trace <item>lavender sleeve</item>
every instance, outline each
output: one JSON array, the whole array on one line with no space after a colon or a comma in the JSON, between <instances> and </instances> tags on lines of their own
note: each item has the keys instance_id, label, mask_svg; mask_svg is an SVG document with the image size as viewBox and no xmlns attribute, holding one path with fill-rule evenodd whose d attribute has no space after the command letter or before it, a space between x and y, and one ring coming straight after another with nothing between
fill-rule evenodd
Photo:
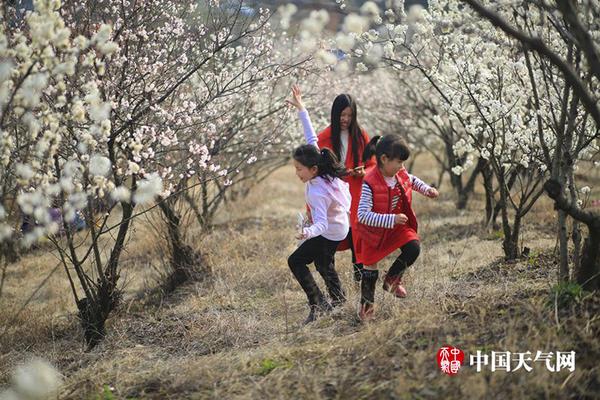
<instances>
[{"instance_id":1,"label":"lavender sleeve","mask_svg":"<svg viewBox=\"0 0 600 400\"><path fill-rule=\"evenodd\" d=\"M301 121L306 142L310 145L313 145L318 148L317 136L312 125L307 109L302 109L298 114Z\"/></svg>"}]
</instances>

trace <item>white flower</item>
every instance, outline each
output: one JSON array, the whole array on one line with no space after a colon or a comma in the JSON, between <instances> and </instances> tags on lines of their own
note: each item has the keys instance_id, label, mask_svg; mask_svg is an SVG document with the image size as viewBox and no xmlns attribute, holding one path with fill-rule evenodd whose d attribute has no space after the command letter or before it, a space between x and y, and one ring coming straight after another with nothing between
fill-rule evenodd
<instances>
[{"instance_id":1,"label":"white flower","mask_svg":"<svg viewBox=\"0 0 600 400\"><path fill-rule=\"evenodd\" d=\"M102 24L92 39L93 42L99 44L103 44L107 42L110 38L112 31L112 26L108 24Z\"/></svg>"},{"instance_id":2,"label":"white flower","mask_svg":"<svg viewBox=\"0 0 600 400\"><path fill-rule=\"evenodd\" d=\"M349 65L347 62L343 61L336 64L335 69L336 73L343 74L347 73L350 69Z\"/></svg>"},{"instance_id":3,"label":"white flower","mask_svg":"<svg viewBox=\"0 0 600 400\"><path fill-rule=\"evenodd\" d=\"M289 22L291 18L297 11L297 6L294 4L290 3L285 5L281 5L278 9L278 13L280 14L280 24L284 30L289 28Z\"/></svg>"},{"instance_id":4,"label":"white flower","mask_svg":"<svg viewBox=\"0 0 600 400\"><path fill-rule=\"evenodd\" d=\"M317 42L315 38L310 36L303 36L301 40L299 46L301 52L303 52L308 53L313 51L317 46Z\"/></svg>"},{"instance_id":5,"label":"white flower","mask_svg":"<svg viewBox=\"0 0 600 400\"><path fill-rule=\"evenodd\" d=\"M366 61L372 64L377 64L381 59L383 55L383 51L382 47L378 44L374 44L368 51L365 57Z\"/></svg>"},{"instance_id":6,"label":"white flower","mask_svg":"<svg viewBox=\"0 0 600 400\"><path fill-rule=\"evenodd\" d=\"M302 29L313 34L319 34L323 30L325 26L329 21L329 15L326 10L319 10L317 11L315 10L310 13L310 17L302 21Z\"/></svg>"},{"instance_id":7,"label":"white flower","mask_svg":"<svg viewBox=\"0 0 600 400\"><path fill-rule=\"evenodd\" d=\"M359 64L356 64L356 68L355 68L357 72L364 72L368 71L368 69L365 64L361 63L357 63Z\"/></svg>"},{"instance_id":8,"label":"white flower","mask_svg":"<svg viewBox=\"0 0 600 400\"><path fill-rule=\"evenodd\" d=\"M375 3L372 1L367 1L361 6L360 11L362 14L370 16L378 16L380 12L379 6Z\"/></svg>"},{"instance_id":9,"label":"white flower","mask_svg":"<svg viewBox=\"0 0 600 400\"><path fill-rule=\"evenodd\" d=\"M336 43L338 48L345 52L350 52L355 44L355 40L353 36L352 35L348 35L340 32L336 36Z\"/></svg>"},{"instance_id":10,"label":"white flower","mask_svg":"<svg viewBox=\"0 0 600 400\"><path fill-rule=\"evenodd\" d=\"M31 399L45 399L51 397L57 397L59 388L61 383L61 377L58 371L52 367L49 363L40 359L35 359L18 368L13 375L13 388L20 396L20 398Z\"/></svg>"},{"instance_id":11,"label":"white flower","mask_svg":"<svg viewBox=\"0 0 600 400\"><path fill-rule=\"evenodd\" d=\"M86 207L87 203L87 195L84 193L79 192L77 193L73 193L68 196L67 200L71 205L74 208L80 210Z\"/></svg>"},{"instance_id":12,"label":"white flower","mask_svg":"<svg viewBox=\"0 0 600 400\"><path fill-rule=\"evenodd\" d=\"M8 60L0 62L0 83L2 83L7 80L10 79L14 65L12 61Z\"/></svg>"},{"instance_id":13,"label":"white flower","mask_svg":"<svg viewBox=\"0 0 600 400\"><path fill-rule=\"evenodd\" d=\"M111 170L111 164L110 160L106 157L98 154L95 154L90 157L89 166L89 171L91 175L98 176L104 176L108 175Z\"/></svg>"},{"instance_id":14,"label":"white flower","mask_svg":"<svg viewBox=\"0 0 600 400\"><path fill-rule=\"evenodd\" d=\"M587 194L591 192L591 190L589 186L585 186L581 188L580 191L583 194Z\"/></svg>"},{"instance_id":15,"label":"white flower","mask_svg":"<svg viewBox=\"0 0 600 400\"><path fill-rule=\"evenodd\" d=\"M452 173L454 173L456 175L461 175L463 171L463 168L460 166L456 166L452 168Z\"/></svg>"},{"instance_id":16,"label":"white flower","mask_svg":"<svg viewBox=\"0 0 600 400\"><path fill-rule=\"evenodd\" d=\"M109 56L118 51L119 47L117 43L110 41L104 43L96 45L102 54Z\"/></svg>"},{"instance_id":17,"label":"white flower","mask_svg":"<svg viewBox=\"0 0 600 400\"><path fill-rule=\"evenodd\" d=\"M16 172L22 179L27 180L31 179L34 175L34 172L30 166L25 164L20 163L16 165Z\"/></svg>"},{"instance_id":18,"label":"white flower","mask_svg":"<svg viewBox=\"0 0 600 400\"><path fill-rule=\"evenodd\" d=\"M138 185L137 189L134 194L133 199L136 203L140 204L144 204L152 202L156 196L160 194L163 190L163 183L161 178L156 174L152 174L140 181Z\"/></svg>"},{"instance_id":19,"label":"white flower","mask_svg":"<svg viewBox=\"0 0 600 400\"><path fill-rule=\"evenodd\" d=\"M333 65L337 62L337 58L336 57L332 52L322 49L317 52L316 55L324 64L329 65Z\"/></svg>"},{"instance_id":20,"label":"white flower","mask_svg":"<svg viewBox=\"0 0 600 400\"><path fill-rule=\"evenodd\" d=\"M12 236L12 227L6 224L0 224L0 242L1 242Z\"/></svg>"},{"instance_id":21,"label":"white flower","mask_svg":"<svg viewBox=\"0 0 600 400\"><path fill-rule=\"evenodd\" d=\"M344 22L344 30L347 32L352 32L359 35L363 33L367 29L368 25L368 20L365 18L356 14L351 13L345 17Z\"/></svg>"},{"instance_id":22,"label":"white flower","mask_svg":"<svg viewBox=\"0 0 600 400\"><path fill-rule=\"evenodd\" d=\"M90 118L95 122L100 123L105 120L109 119L110 115L111 108L111 104L108 102L103 103L99 102L90 104L89 113Z\"/></svg>"},{"instance_id":23,"label":"white flower","mask_svg":"<svg viewBox=\"0 0 600 400\"><path fill-rule=\"evenodd\" d=\"M390 41L389 41L384 45L383 52L385 57L388 58L394 58L395 53L394 52L394 44Z\"/></svg>"},{"instance_id":24,"label":"white flower","mask_svg":"<svg viewBox=\"0 0 600 400\"><path fill-rule=\"evenodd\" d=\"M122 202L127 202L129 201L131 197L130 192L128 188L123 186L118 186L120 187L117 187L112 191L111 196L115 201Z\"/></svg>"}]
</instances>

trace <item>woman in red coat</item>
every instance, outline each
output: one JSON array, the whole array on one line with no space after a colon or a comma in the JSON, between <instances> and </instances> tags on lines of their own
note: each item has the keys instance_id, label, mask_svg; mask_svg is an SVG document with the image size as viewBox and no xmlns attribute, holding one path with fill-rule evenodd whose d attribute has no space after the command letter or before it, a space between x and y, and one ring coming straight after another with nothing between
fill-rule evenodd
<instances>
[{"instance_id":1,"label":"woman in red coat","mask_svg":"<svg viewBox=\"0 0 600 400\"><path fill-rule=\"evenodd\" d=\"M357 212L363 180L366 170L376 165L374 157L363 163L362 158L364 150L370 140L367 134L358 123L356 102L349 94L340 94L334 100L331 111L331 124L318 135L318 148L330 148L346 168L348 173L343 179L349 184L352 201L350 213L350 230L346 239L338 247L338 251L351 249L354 268L354 278L357 282L361 280L363 264L357 263L355 252L356 235L351 235L357 223Z\"/></svg>"}]
</instances>

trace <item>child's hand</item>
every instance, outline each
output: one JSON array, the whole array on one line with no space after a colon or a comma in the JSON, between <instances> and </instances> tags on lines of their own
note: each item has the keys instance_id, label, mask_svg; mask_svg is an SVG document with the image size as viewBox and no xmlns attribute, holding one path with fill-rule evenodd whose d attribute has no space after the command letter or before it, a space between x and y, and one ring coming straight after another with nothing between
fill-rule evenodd
<instances>
[{"instance_id":1,"label":"child's hand","mask_svg":"<svg viewBox=\"0 0 600 400\"><path fill-rule=\"evenodd\" d=\"M307 238L307 235L303 232L298 234L294 237L298 240L303 240Z\"/></svg>"},{"instance_id":2,"label":"child's hand","mask_svg":"<svg viewBox=\"0 0 600 400\"><path fill-rule=\"evenodd\" d=\"M399 213L401 214L396 214L394 218L394 223L397 225L401 224L405 224L408 220L408 218L405 214Z\"/></svg>"},{"instance_id":3,"label":"child's hand","mask_svg":"<svg viewBox=\"0 0 600 400\"><path fill-rule=\"evenodd\" d=\"M286 103L291 105L295 107L299 110L303 110L305 108L301 97L301 91L298 85L293 85L292 88L292 99L290 100L286 100Z\"/></svg>"},{"instance_id":4,"label":"child's hand","mask_svg":"<svg viewBox=\"0 0 600 400\"><path fill-rule=\"evenodd\" d=\"M426 196L430 198L437 198L439 195L439 193L436 188L431 188L426 192Z\"/></svg>"},{"instance_id":5,"label":"child's hand","mask_svg":"<svg viewBox=\"0 0 600 400\"><path fill-rule=\"evenodd\" d=\"M366 175L364 166L360 166L349 170L349 175L355 177L363 177Z\"/></svg>"}]
</instances>

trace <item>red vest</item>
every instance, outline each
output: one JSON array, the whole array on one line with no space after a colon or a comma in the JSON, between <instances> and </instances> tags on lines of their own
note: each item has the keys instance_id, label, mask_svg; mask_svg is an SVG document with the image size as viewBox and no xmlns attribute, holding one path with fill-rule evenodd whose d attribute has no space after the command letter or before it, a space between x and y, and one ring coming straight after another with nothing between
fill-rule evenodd
<instances>
[{"instance_id":1,"label":"red vest","mask_svg":"<svg viewBox=\"0 0 600 400\"><path fill-rule=\"evenodd\" d=\"M391 189L387 184L379 168L373 168L365 175L364 182L368 184L372 192L373 212L383 214L395 214L404 213L408 218L406 225L397 225L392 229L383 228L368 226L358 222L357 227L358 233L363 241L373 248L377 248L389 238L395 237L408 227L417 232L418 226L416 216L412 208L412 186L409 174L405 169L401 169L395 176L401 187L398 185ZM397 194L400 198L393 210L392 208L392 199Z\"/></svg>"}]
</instances>

